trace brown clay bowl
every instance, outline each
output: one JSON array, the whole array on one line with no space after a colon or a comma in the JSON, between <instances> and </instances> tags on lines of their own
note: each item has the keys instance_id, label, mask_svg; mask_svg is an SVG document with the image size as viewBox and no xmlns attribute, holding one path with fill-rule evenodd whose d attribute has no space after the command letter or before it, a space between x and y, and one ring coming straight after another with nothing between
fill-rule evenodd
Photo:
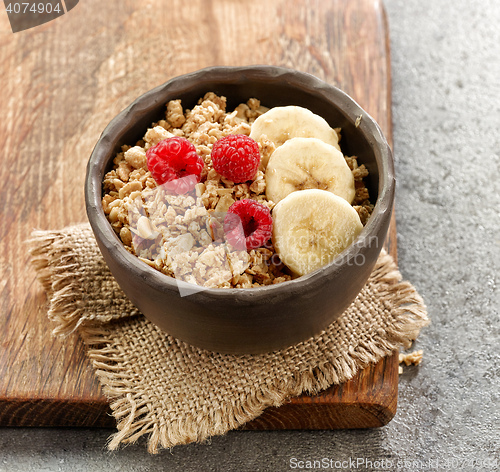
<instances>
[{"instance_id":1,"label":"brown clay bowl","mask_svg":"<svg viewBox=\"0 0 500 472\"><path fill-rule=\"evenodd\" d=\"M319 333L342 314L367 281L384 242L392 210L395 186L393 162L391 151L378 125L357 103L342 91L308 74L272 66L249 66L245 67L212 67L175 78L141 96L112 120L98 141L88 163L85 190L87 213L102 255L123 291L146 317L167 333L194 346L223 353L250 354L269 352L303 341ZM208 90L226 96L229 110L255 96L267 107L293 105L305 107L326 119L332 127L342 127L342 149L345 154L358 156L359 162L365 164L370 173L367 184L372 201L376 201L374 212L357 240L334 261L314 272L291 281L265 287L248 289L206 289L188 296L180 296L177 280L154 270L126 251L104 214L101 204L103 175L111 169L113 159L121 145L136 143L152 123L162 118L167 101L180 98L185 108L192 108ZM361 114L362 118L356 127L356 120Z\"/></svg>"}]
</instances>

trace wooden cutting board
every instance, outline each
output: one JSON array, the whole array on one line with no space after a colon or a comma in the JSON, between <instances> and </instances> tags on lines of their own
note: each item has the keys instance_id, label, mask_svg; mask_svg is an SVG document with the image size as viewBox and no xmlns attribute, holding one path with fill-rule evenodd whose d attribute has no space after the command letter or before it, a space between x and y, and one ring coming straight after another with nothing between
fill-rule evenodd
<instances>
[{"instance_id":1,"label":"wooden cutting board","mask_svg":"<svg viewBox=\"0 0 500 472\"><path fill-rule=\"evenodd\" d=\"M114 420L84 352L83 344L76 335L63 339L53 338L47 316L47 301L30 265L25 242L33 229L55 229L86 220L83 190L86 163L94 145L107 123L134 98L172 77L210 65L274 64L309 72L347 91L377 120L390 142L392 137L389 44L386 19L381 1L374 0L190 0L101 1L86 0L64 15L42 26L12 34L6 13L0 11L0 79L2 165L0 169L0 242L1 341L0 346L0 426L114 426ZM279 408L268 408L261 417L246 425L246 429L316 429L377 427L386 424L396 412L398 376L397 354L360 372L353 380L316 396L302 396ZM388 239L389 252L396 257L396 231L394 217Z\"/></svg>"}]
</instances>

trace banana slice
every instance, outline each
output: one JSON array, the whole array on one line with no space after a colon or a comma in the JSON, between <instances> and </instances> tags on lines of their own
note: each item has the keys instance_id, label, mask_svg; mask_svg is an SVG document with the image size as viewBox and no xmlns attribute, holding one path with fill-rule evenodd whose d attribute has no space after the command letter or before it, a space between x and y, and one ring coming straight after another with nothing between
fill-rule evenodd
<instances>
[{"instance_id":1,"label":"banana slice","mask_svg":"<svg viewBox=\"0 0 500 472\"><path fill-rule=\"evenodd\" d=\"M357 212L342 198L327 191L314 189L291 193L273 208L273 229L272 238L274 246L282 262L291 270L298 275L305 275L332 261L356 239L363 227Z\"/></svg>"},{"instance_id":2,"label":"banana slice","mask_svg":"<svg viewBox=\"0 0 500 472\"><path fill-rule=\"evenodd\" d=\"M261 136L265 135L268 141L272 142L276 148L280 146L290 139L297 137L313 137L333 146L340 150L338 143L339 139L337 134L324 119L305 108L297 106L287 106L283 107L274 107L256 119L251 127L250 137L256 141L260 140Z\"/></svg>"},{"instance_id":3,"label":"banana slice","mask_svg":"<svg viewBox=\"0 0 500 472\"><path fill-rule=\"evenodd\" d=\"M341 152L332 146L314 138L293 138L275 150L270 159L265 173L266 189L266 195L269 200L277 203L291 193L299 190L310 189L319 189L331 192L343 198L349 203L353 201L355 193L354 177Z\"/></svg>"}]
</instances>

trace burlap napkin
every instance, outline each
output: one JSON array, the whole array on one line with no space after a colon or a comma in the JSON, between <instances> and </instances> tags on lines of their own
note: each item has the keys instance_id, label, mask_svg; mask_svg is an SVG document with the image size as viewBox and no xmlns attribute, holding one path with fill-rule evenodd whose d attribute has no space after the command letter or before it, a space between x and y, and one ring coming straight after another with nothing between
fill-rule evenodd
<instances>
[{"instance_id":1,"label":"burlap napkin","mask_svg":"<svg viewBox=\"0 0 500 472\"><path fill-rule=\"evenodd\" d=\"M367 284L342 317L317 336L287 349L263 355L251 356L223 355L195 348L165 334L144 318L125 296L110 273L100 253L89 225L83 224L56 231L38 231L33 233L31 255L40 280L49 294L50 304L48 315L55 325L54 333L64 336L77 330L86 344L89 357L116 419L118 432L111 437L108 447L114 449L148 434L148 450L154 454L159 449L206 439L214 435L221 435L258 416L269 406L278 406L291 397L305 392L316 393L334 384L348 380L361 368L410 343L428 322L425 305L411 283L403 282L392 258L386 252L382 253Z\"/></svg>"}]
</instances>

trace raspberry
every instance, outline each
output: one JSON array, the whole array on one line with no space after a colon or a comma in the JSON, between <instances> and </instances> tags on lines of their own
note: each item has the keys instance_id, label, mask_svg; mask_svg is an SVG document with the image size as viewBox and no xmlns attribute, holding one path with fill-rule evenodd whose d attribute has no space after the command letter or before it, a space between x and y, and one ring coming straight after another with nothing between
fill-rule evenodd
<instances>
[{"instance_id":1,"label":"raspberry","mask_svg":"<svg viewBox=\"0 0 500 472\"><path fill-rule=\"evenodd\" d=\"M184 138L178 137L163 139L156 145L148 149L146 153L148 169L159 186L164 184L166 189L175 193L180 194L185 193L193 189L196 184L200 181L204 162L201 157L197 154L194 145Z\"/></svg>"},{"instance_id":2,"label":"raspberry","mask_svg":"<svg viewBox=\"0 0 500 472\"><path fill-rule=\"evenodd\" d=\"M217 141L213 146L211 154L213 167L219 174L235 183L241 183L253 179L257 172L260 161L260 154L258 144L252 139L245 135L230 135Z\"/></svg>"},{"instance_id":3,"label":"raspberry","mask_svg":"<svg viewBox=\"0 0 500 472\"><path fill-rule=\"evenodd\" d=\"M268 241L271 236L272 230L272 218L268 207L263 204L251 199L243 199L236 202L230 206L224 220L224 230L227 240L235 249L242 250L256 249Z\"/></svg>"}]
</instances>

